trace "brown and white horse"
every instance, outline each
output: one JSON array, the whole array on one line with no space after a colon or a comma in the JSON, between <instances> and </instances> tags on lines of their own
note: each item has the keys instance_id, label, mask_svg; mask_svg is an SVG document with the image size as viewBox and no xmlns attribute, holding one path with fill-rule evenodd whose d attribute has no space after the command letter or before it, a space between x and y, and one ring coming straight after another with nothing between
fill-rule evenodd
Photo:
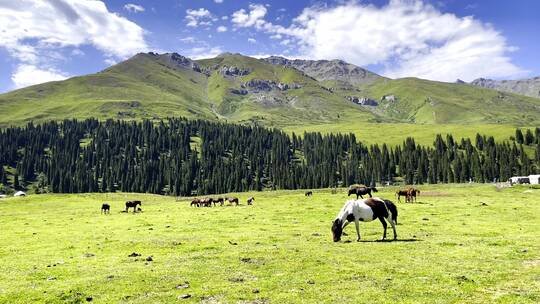
<instances>
[{"instance_id":1,"label":"brown and white horse","mask_svg":"<svg viewBox=\"0 0 540 304\"><path fill-rule=\"evenodd\" d=\"M375 197L359 200L351 200L347 201L340 211L335 219L332 223L332 231L334 243L340 241L344 229L349 223L354 222L356 227L357 237L357 241L360 241L360 237L359 222L369 222L378 218L382 224L384 229L382 240L385 240L386 236L387 225L386 221L389 221L392 227L395 241L397 239L397 235L395 226L397 223L397 219L398 213L397 208L390 200L385 200Z\"/></svg>"},{"instance_id":2,"label":"brown and white horse","mask_svg":"<svg viewBox=\"0 0 540 304\"><path fill-rule=\"evenodd\" d=\"M253 203L255 200L255 198L253 197L249 197L247 200L247 204L249 205L253 205Z\"/></svg>"},{"instance_id":3,"label":"brown and white horse","mask_svg":"<svg viewBox=\"0 0 540 304\"><path fill-rule=\"evenodd\" d=\"M228 204L232 204L235 203L237 207L239 204L239 199L236 197L227 197L226 200L230 203Z\"/></svg>"}]
</instances>

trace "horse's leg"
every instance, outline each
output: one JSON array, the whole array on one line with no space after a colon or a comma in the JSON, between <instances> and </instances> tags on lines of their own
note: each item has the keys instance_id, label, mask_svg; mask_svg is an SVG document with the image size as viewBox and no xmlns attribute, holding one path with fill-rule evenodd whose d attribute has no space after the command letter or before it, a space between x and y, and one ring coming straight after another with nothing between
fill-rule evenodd
<instances>
[{"instance_id":1,"label":"horse's leg","mask_svg":"<svg viewBox=\"0 0 540 304\"><path fill-rule=\"evenodd\" d=\"M346 220L342 227L342 235L344 236L348 236L348 235L344 230L347 225L351 223L347 221Z\"/></svg>"},{"instance_id":2,"label":"horse's leg","mask_svg":"<svg viewBox=\"0 0 540 304\"><path fill-rule=\"evenodd\" d=\"M379 219L382 224L384 229L383 236L382 240L385 240L386 239L387 225L386 221L385 221L384 217L380 216L382 217L379 217Z\"/></svg>"},{"instance_id":3,"label":"horse's leg","mask_svg":"<svg viewBox=\"0 0 540 304\"><path fill-rule=\"evenodd\" d=\"M390 223L392 227L394 236L394 240L397 240L397 234L395 224L396 224L392 218L392 214L389 214L388 218L387 219ZM386 224L385 225L386 227ZM385 229L386 231L386 228Z\"/></svg>"},{"instance_id":4,"label":"horse's leg","mask_svg":"<svg viewBox=\"0 0 540 304\"><path fill-rule=\"evenodd\" d=\"M359 220L355 218L355 223L357 235L357 242L359 242L361 238L360 233L359 224Z\"/></svg>"},{"instance_id":5,"label":"horse's leg","mask_svg":"<svg viewBox=\"0 0 540 304\"><path fill-rule=\"evenodd\" d=\"M372 195L370 190L368 193L370 198L372 198Z\"/></svg>"}]
</instances>

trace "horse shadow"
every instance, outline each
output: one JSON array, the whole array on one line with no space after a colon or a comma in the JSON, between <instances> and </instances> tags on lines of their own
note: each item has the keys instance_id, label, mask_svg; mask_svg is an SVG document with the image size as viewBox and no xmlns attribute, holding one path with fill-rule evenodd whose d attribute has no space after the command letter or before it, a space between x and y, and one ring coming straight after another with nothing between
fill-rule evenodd
<instances>
[{"instance_id":1,"label":"horse shadow","mask_svg":"<svg viewBox=\"0 0 540 304\"><path fill-rule=\"evenodd\" d=\"M415 238L409 238L407 239L400 239L394 240L390 239L380 240L382 239L372 240L362 240L362 238L359 242L350 240L345 241L342 243L384 243L403 242L416 242L423 241L423 240Z\"/></svg>"}]
</instances>

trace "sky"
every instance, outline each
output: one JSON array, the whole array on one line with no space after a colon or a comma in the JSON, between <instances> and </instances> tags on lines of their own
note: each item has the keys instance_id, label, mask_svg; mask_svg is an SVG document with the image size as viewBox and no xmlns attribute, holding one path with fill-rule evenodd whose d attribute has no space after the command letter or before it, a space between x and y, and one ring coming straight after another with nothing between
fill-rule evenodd
<instances>
[{"instance_id":1,"label":"sky","mask_svg":"<svg viewBox=\"0 0 540 304\"><path fill-rule=\"evenodd\" d=\"M141 52L175 52L195 59L213 57L223 52L235 52L258 57L278 55L290 58L319 59L341 59L391 78L412 77L451 82L458 79L470 81L480 77L498 79L516 79L540 76L540 0L497 1L487 0L449 0L445 1L425 0L322 1L308 0L165 0L154 1L132 0L0 0L0 93L39 83L97 72Z\"/></svg>"}]
</instances>

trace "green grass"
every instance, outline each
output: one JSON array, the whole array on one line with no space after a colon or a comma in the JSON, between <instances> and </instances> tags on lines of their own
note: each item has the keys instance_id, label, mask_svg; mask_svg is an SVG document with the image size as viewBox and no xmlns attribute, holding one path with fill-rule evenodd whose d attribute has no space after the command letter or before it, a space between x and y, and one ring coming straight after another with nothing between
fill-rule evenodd
<instances>
[{"instance_id":1,"label":"green grass","mask_svg":"<svg viewBox=\"0 0 540 304\"><path fill-rule=\"evenodd\" d=\"M283 191L240 194L242 207L191 208L187 200L177 201L170 197L136 194L39 195L0 200L0 261L0 303L78 303L91 296L95 303L219 303L374 303L538 303L540 299L540 246L538 240L540 221L539 191L524 187L499 190L490 185L439 185L420 187L422 191L417 204L399 204L398 235L400 242L377 242L383 233L379 222L361 223L362 243L355 242L354 225L347 227L346 242L332 243L329 225L347 198L342 189L337 195L324 190L316 190L313 197L305 198L302 191ZM120 213L124 200L143 199L143 214ZM100 204L105 201L112 203L111 215L99 215ZM395 188L386 188L377 194L392 199ZM253 194L256 198L255 206L246 206L245 199ZM192 295L190 299L176 300L184 294ZM127 257L133 252L141 253L142 257ZM175 288L187 281L189 288ZM154 261L144 260L151 255Z\"/></svg>"},{"instance_id":2,"label":"green grass","mask_svg":"<svg viewBox=\"0 0 540 304\"><path fill-rule=\"evenodd\" d=\"M462 138L470 138L473 142L477 133L488 136L493 136L498 141L508 141L510 137L515 135L516 126L500 124L439 124L435 125L431 124L384 123L374 123L358 121L354 122L344 122L340 121L339 123L329 124L290 126L285 128L286 131L293 132L301 134L305 131L310 132L314 131L326 133L354 133L357 139L366 144L380 144L385 143L389 145L401 145L407 137L413 137L418 144L427 145L431 146L433 143L437 134L452 134L455 140L459 140Z\"/></svg>"}]
</instances>

